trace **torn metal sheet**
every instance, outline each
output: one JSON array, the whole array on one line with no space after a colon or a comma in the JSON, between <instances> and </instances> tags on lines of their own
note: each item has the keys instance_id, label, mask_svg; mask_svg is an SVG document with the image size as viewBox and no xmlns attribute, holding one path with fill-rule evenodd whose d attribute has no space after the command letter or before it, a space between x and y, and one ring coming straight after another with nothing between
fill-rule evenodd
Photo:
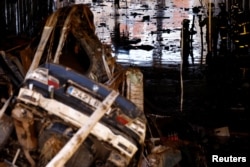
<instances>
[{"instance_id":1,"label":"torn metal sheet","mask_svg":"<svg viewBox=\"0 0 250 167\"><path fill-rule=\"evenodd\" d=\"M185 162L180 155L180 150L160 140L158 144L153 145L146 140L154 135L152 134L157 132L161 139L174 139L172 133L180 135L175 130L171 131L171 135L162 133L158 127L154 128L145 117L144 109L150 110L144 104L144 77L140 69L133 68L125 69L116 62L116 58L111 56L111 48L101 42L95 34L95 28L93 22L93 15L89 9L88 5L77 5L69 7L61 8L49 17L40 36L20 51L21 67L16 64L17 68L25 77L18 80L7 81L16 87L10 91L2 101L4 102L11 97L7 108L2 108L5 113L11 115L15 122L15 129L7 128L9 133L5 133L1 142L1 161L7 162L13 166L46 166L57 155L67 142L71 140L81 127L90 119L92 114L108 95L111 91L116 91L120 94L105 114L94 126L90 128L87 137L77 150L68 150L74 152L71 158L66 162L65 166L83 167L98 166L112 166L133 167L143 165L139 162L144 161L145 166L153 165L159 167L178 165ZM161 34L175 31L163 27L156 31L151 31L153 35L159 35L156 39L162 40ZM146 50L154 49L149 45L140 45ZM184 139L173 140L178 145L182 144ZM137 38L126 42L136 43L141 41ZM190 130L189 126L185 126L183 131ZM13 138L12 134L17 135L18 139ZM177 47L174 42L170 47ZM171 126L164 126L168 131ZM16 75L7 73L7 76ZM10 52L4 52L10 56ZM23 73L19 70L23 68ZM18 84L13 84L14 81ZM175 150L174 152L168 150Z\"/></svg>"},{"instance_id":2,"label":"torn metal sheet","mask_svg":"<svg viewBox=\"0 0 250 167\"><path fill-rule=\"evenodd\" d=\"M141 75L137 80L137 83L129 80L132 76L126 76L126 70L119 66L111 55L108 46L103 45L94 33L95 27L93 23L93 15L88 6L80 4L75 6L61 8L48 17L39 41L36 48L33 43L20 52L22 56L24 64L26 70L25 77L15 81L21 85L15 87L17 91L10 98L10 103L5 103L2 109L3 113L8 111L12 117L15 127L15 131L9 128L8 132L3 136L5 140L0 143L6 156L17 160L8 159L14 165L19 166L28 165L33 167L38 166L59 166L53 159L58 156L67 156L64 162L67 166L81 166L85 163L87 167L97 163L101 163L105 166L135 166L142 152L146 135L146 120L143 110L143 98L140 99L140 103L133 103L135 87L130 85L138 84L138 90L143 91L142 79L142 75L137 68L137 73ZM79 135L77 135L82 126L85 127L84 134L84 141L78 142L77 147L63 147L69 141L78 141ZM17 154L5 152L5 148L15 147L18 146L23 149ZM104 112L95 122L92 118L96 110L100 110L100 105ZM93 157L86 164L85 159L73 160L80 154ZM109 107L101 105L106 101L115 101ZM111 92L116 92L117 96L113 99L108 97ZM88 64L81 64L84 56L89 59ZM12 132L17 135L17 140L11 137ZM94 122L93 125L87 124L83 124L89 121ZM8 138L14 142L6 143ZM2 51L2 57L5 58L5 53ZM66 155L67 151L71 153L71 156ZM61 153L61 151L67 148L66 152ZM23 53L29 53L25 57ZM128 94L128 98L122 96ZM14 148L13 152L18 152ZM25 162L21 160L24 157ZM141 93L136 96L143 95Z\"/></svg>"}]
</instances>

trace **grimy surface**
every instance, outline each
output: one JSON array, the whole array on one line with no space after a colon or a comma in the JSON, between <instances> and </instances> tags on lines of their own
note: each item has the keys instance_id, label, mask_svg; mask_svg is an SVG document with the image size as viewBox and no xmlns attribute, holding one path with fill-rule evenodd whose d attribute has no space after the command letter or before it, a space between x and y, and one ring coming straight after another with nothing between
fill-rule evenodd
<instances>
[{"instance_id":1,"label":"grimy surface","mask_svg":"<svg viewBox=\"0 0 250 167\"><path fill-rule=\"evenodd\" d=\"M96 29L96 33L101 41L105 43L112 44L115 56L117 57L118 62L137 66L153 66L160 67L171 64L180 64L181 58L181 37L182 23L183 19L190 19L190 29L194 20L194 30L198 32L193 37L193 49L194 63L197 64L204 63L204 57L202 55L206 55L206 49L201 52L201 42L200 28L198 24L198 14L193 12L193 7L202 6L206 11L207 5L206 1L194 0L146 0L120 0L120 10L114 7L113 1L98 1L94 2L88 0L84 3L89 3L94 14ZM202 10L200 14L205 14ZM218 8L216 3L216 9Z\"/></svg>"}]
</instances>

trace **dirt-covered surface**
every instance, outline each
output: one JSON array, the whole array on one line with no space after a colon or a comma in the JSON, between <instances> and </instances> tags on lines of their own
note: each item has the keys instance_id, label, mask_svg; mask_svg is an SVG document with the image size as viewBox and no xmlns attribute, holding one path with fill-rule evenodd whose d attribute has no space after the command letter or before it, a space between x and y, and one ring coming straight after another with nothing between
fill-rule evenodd
<instances>
[{"instance_id":1,"label":"dirt-covered surface","mask_svg":"<svg viewBox=\"0 0 250 167\"><path fill-rule=\"evenodd\" d=\"M250 135L249 131L250 111L250 78L248 58L242 60L238 55L234 53L215 58L209 65L205 64L202 55L206 55L206 48L201 53L200 28L197 23L197 16L195 16L195 30L198 32L194 35L193 42L193 52L195 64L181 70L181 59L180 36L183 19L190 19L192 22L193 14L192 7L200 4L198 0L187 1L177 0L153 1L148 0L130 1L120 1L120 9L115 9L113 5L113 1L97 1L86 1L89 5L94 14L96 29L96 33L101 41L107 44L111 44L113 49L113 55L117 57L117 61L125 66L135 66L140 68L144 74L145 102L145 112L148 116L149 122L156 122L161 133L154 132L155 137L166 137L173 133L177 133L181 139L195 139L206 149L208 161L210 163L211 154L217 154L227 156L249 156L249 147ZM219 137L214 133L214 129L224 127L229 128L230 136ZM9 49L15 45L13 38L7 38L3 44ZM27 38L19 38L21 43L27 42ZM190 133L194 131L198 133Z\"/></svg>"}]
</instances>

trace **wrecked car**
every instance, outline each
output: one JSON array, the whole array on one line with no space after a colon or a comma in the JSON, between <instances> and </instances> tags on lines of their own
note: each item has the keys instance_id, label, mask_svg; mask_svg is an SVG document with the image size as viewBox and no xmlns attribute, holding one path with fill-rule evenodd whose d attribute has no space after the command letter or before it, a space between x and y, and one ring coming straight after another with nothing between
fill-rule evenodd
<instances>
[{"instance_id":1,"label":"wrecked car","mask_svg":"<svg viewBox=\"0 0 250 167\"><path fill-rule=\"evenodd\" d=\"M172 133L171 135L165 134L155 124L157 118L158 124L160 116L152 114L145 115L144 108L143 74L139 69L130 67L126 68L119 65L110 53L112 49L100 42L95 33L92 13L87 5L74 5L59 9L48 17L41 33L27 45L11 51L1 51L0 61L1 65L0 70L1 97L0 128L0 166L53 166L118 167L136 166L145 167L186 166L195 166L188 163L189 153L186 148L190 145L199 151L199 146L185 140L175 128L181 123L174 121L172 130L165 118L161 121L163 127ZM191 161L204 162L203 153L193 154ZM182 131L187 131L186 124ZM180 151L180 147L184 147L184 151ZM188 132L186 136L192 136ZM154 106L153 112L157 111ZM180 163L181 159L186 161Z\"/></svg>"},{"instance_id":2,"label":"wrecked car","mask_svg":"<svg viewBox=\"0 0 250 167\"><path fill-rule=\"evenodd\" d=\"M35 39L32 43L21 50L17 61L13 61L11 53L1 51L1 60L3 75L7 82L3 85L8 88L5 94L1 96L2 100L1 107L1 138L0 142L1 156L1 162L9 165L22 166L48 166L64 147L68 141L72 140L84 123L90 122L84 132L85 137L75 142L79 144L73 152L73 147L65 152L69 159L63 163L68 166L136 166L140 159L144 144L146 133L146 120L143 111L143 98L138 98L142 92L142 77L140 71L132 69L124 69L117 64L111 55L109 49L98 40L93 22L93 15L87 5L76 5L60 9L49 16L45 24L39 40ZM96 119L92 118L95 112L97 116ZM68 156L71 151L73 156Z\"/></svg>"},{"instance_id":3,"label":"wrecked car","mask_svg":"<svg viewBox=\"0 0 250 167\"><path fill-rule=\"evenodd\" d=\"M87 78L65 68L61 66L53 64L45 64L45 66L36 69L28 75L16 98L14 107L11 114L14 119L14 124L18 140L27 159L32 166L45 166L61 148L57 146L64 145L66 141L76 133L77 128L79 128L86 122L97 107L110 92L107 88ZM132 102L119 95L114 102L114 104L95 126L91 130L87 140L81 147L72 159L82 156L85 166L90 166L94 163L102 163L108 166L121 166L117 164L123 164L122 166L132 165L137 152L142 149L141 147L144 141L146 129L143 114ZM40 155L36 160L31 158L30 152L37 149ZM73 160L67 163L74 166L82 165L82 160L77 161ZM83 157L88 157L87 163Z\"/></svg>"}]
</instances>

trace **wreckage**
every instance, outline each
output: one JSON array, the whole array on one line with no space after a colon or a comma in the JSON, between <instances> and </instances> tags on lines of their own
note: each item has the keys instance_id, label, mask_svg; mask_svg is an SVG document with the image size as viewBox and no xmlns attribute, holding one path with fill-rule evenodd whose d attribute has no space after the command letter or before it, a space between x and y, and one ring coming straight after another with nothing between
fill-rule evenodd
<instances>
[{"instance_id":1,"label":"wreckage","mask_svg":"<svg viewBox=\"0 0 250 167\"><path fill-rule=\"evenodd\" d=\"M4 51L0 51L0 87L1 91L0 112L0 166L16 166L20 167L31 166L41 167L45 166L104 167L157 167L174 166L183 161L182 166L195 166L193 162L200 164L198 166L206 166L206 161L201 147L191 141L180 140L174 129L168 134L161 133L155 122L163 117L146 114L144 110L144 96L143 73L139 68L123 67L118 64L112 55L110 47L100 42L95 33L95 27L93 21L93 14L87 5L80 4L61 8L48 17L40 34L29 43ZM191 156L178 148L186 146L193 149ZM191 128L185 125L187 136L190 136ZM166 121L160 121L158 126L168 126ZM171 117L166 117L173 122L179 123Z\"/></svg>"},{"instance_id":2,"label":"wreckage","mask_svg":"<svg viewBox=\"0 0 250 167\"><path fill-rule=\"evenodd\" d=\"M95 27L93 23L93 15L87 5L74 5L67 7L61 8L48 17L40 37L20 51L10 52L1 51L1 61L2 67L1 82L2 94L0 131L1 135L0 143L1 155L1 161L12 166L88 166L136 166L142 155L146 133L146 121L143 111L143 76L139 69L125 69L117 64L111 54L109 47L101 43L95 34ZM18 53L18 57L12 53Z\"/></svg>"}]
</instances>

